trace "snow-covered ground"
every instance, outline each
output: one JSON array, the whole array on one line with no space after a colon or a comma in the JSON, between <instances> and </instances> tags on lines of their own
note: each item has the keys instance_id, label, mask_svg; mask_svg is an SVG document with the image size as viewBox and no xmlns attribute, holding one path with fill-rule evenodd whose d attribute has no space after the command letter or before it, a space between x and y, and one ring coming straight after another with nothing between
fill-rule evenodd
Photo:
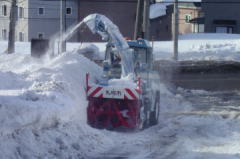
<instances>
[{"instance_id":1,"label":"snow-covered ground","mask_svg":"<svg viewBox=\"0 0 240 159\"><path fill-rule=\"evenodd\" d=\"M240 61L240 34L222 34L200 33L198 34L187 34L179 36L179 61L188 60L199 60L197 61L206 60L229 61ZM173 56L173 41L158 41L152 43L153 47L155 60L171 60ZM104 58L105 43L94 43L99 49L100 53L100 57ZM68 44L69 51L75 48L79 47L79 44ZM90 44L83 44L83 48L85 46Z\"/></svg>"},{"instance_id":2,"label":"snow-covered ground","mask_svg":"<svg viewBox=\"0 0 240 159\"><path fill-rule=\"evenodd\" d=\"M234 34L186 34L188 35L183 35L179 37L179 60L207 60L228 61L240 61L240 35ZM166 42L156 42L152 45L154 45L154 50L155 58L158 59L172 59L173 55L173 42L169 41L164 41Z\"/></svg>"},{"instance_id":3,"label":"snow-covered ground","mask_svg":"<svg viewBox=\"0 0 240 159\"><path fill-rule=\"evenodd\" d=\"M130 151L125 155L136 156L135 152L144 158L146 152L141 152L148 140L154 141L158 137L157 133L146 138L149 134L150 130L128 134L111 132L103 130L97 130L90 127L86 124L86 110L87 102L85 92L85 75L87 71L93 75L98 76L102 73L100 67L83 56L73 51L68 52L51 59L46 57L42 59L35 59L30 56L28 48L30 44L17 43L17 50L15 54L0 54L0 140L0 158L52 158L87 158L102 157L110 155L124 155L122 154L115 154L112 150L116 145L126 147L125 151ZM166 90L163 85L163 95L167 96L166 101L162 100L162 102L169 103L173 95ZM1 42L4 48L6 44Z\"/></svg>"},{"instance_id":4,"label":"snow-covered ground","mask_svg":"<svg viewBox=\"0 0 240 159\"><path fill-rule=\"evenodd\" d=\"M159 83L161 94L161 110L159 124L155 126L140 132L126 133L120 133L94 129L88 126L86 122L86 110L87 102L85 92L85 73L89 72L97 77L101 75L101 68L97 65L75 51L81 44L73 43L68 44L68 49L67 53L59 55L52 59L45 57L41 59L35 59L30 56L30 47L29 43L16 43L16 53L8 55L3 53L7 47L7 42L0 42L0 132L0 158L9 159L13 158L26 159L75 159L79 158L90 159L97 158L101 159L122 157L133 159L192 159L201 158L224 159L240 159L240 145L238 141L240 138L240 133L238 107L232 107L231 111L224 109L223 110L207 109L200 110L193 101L184 96L189 93L197 97L203 95L208 96L212 92L200 91L194 91L188 92L185 90L179 89L172 94L164 84ZM238 45L238 36L235 38L224 36L225 40L219 40L219 35L216 37L207 35L208 39L201 39L199 36L195 43L190 35L181 37L180 44L180 59L213 59L226 60L225 56L230 59L239 60ZM155 56L159 59L166 59L171 57L171 42L154 42L154 48ZM103 52L104 43L96 44L99 48L100 52ZM226 107L232 104L226 102Z\"/></svg>"},{"instance_id":5,"label":"snow-covered ground","mask_svg":"<svg viewBox=\"0 0 240 159\"><path fill-rule=\"evenodd\" d=\"M222 34L200 33L198 34L187 34L179 36L179 60L207 60L228 61L240 61L240 34ZM152 43L153 47L155 60L171 60L173 56L173 41L156 41ZM105 47L106 43L93 43L95 44L89 43L68 43L67 48L68 52L79 50L79 48L85 49L91 47L96 50L95 46L99 52L99 57L103 59L104 55ZM30 54L30 43L25 43L17 42L16 47L16 52L20 51L26 54ZM1 46L0 54L4 52L7 48L7 42L0 42L0 48Z\"/></svg>"}]
</instances>

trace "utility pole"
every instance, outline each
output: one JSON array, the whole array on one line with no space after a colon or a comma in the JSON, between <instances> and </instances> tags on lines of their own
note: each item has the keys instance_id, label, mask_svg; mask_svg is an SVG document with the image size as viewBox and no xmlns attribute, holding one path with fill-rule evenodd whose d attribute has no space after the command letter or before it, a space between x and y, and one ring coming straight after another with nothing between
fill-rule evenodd
<instances>
[{"instance_id":1,"label":"utility pole","mask_svg":"<svg viewBox=\"0 0 240 159\"><path fill-rule=\"evenodd\" d=\"M150 1L148 0L138 0L137 9L136 19L135 23L134 36L135 41L137 38L141 38L148 39L149 37L149 13Z\"/></svg>"},{"instance_id":2,"label":"utility pole","mask_svg":"<svg viewBox=\"0 0 240 159\"><path fill-rule=\"evenodd\" d=\"M177 62L178 58L178 41L179 27L179 23L178 21L179 17L178 4L178 0L175 0L174 5L174 17L173 22L174 20L173 28L174 26L173 31L173 35L174 47L173 45L174 49L174 58L173 56L174 60L176 60Z\"/></svg>"},{"instance_id":3,"label":"utility pole","mask_svg":"<svg viewBox=\"0 0 240 159\"><path fill-rule=\"evenodd\" d=\"M138 0L137 5L136 22L135 20L134 38L136 40L138 40L136 39L142 35L140 35L142 23L143 7L143 0Z\"/></svg>"},{"instance_id":4,"label":"utility pole","mask_svg":"<svg viewBox=\"0 0 240 159\"><path fill-rule=\"evenodd\" d=\"M66 52L66 41L67 40L63 39L63 36L66 31L66 0L61 0L60 3L61 3L60 6L60 52L63 53L61 52Z\"/></svg>"},{"instance_id":5,"label":"utility pole","mask_svg":"<svg viewBox=\"0 0 240 159\"><path fill-rule=\"evenodd\" d=\"M149 1L151 0L144 0L144 7L143 22L143 27L142 25L143 29L143 37L144 39L148 39L149 41L149 22L150 24L149 19L149 15L150 3Z\"/></svg>"},{"instance_id":6,"label":"utility pole","mask_svg":"<svg viewBox=\"0 0 240 159\"><path fill-rule=\"evenodd\" d=\"M16 4L16 0L12 0L10 14L9 32L8 48L7 53L10 54L15 52L15 33L16 17L16 12L17 14L16 10L17 8Z\"/></svg>"}]
</instances>

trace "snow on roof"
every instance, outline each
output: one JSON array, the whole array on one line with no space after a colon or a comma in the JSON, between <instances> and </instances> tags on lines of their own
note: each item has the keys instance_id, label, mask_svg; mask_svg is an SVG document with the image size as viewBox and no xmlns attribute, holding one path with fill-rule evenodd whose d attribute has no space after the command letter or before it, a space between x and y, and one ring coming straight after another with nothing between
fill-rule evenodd
<instances>
[{"instance_id":1,"label":"snow on roof","mask_svg":"<svg viewBox=\"0 0 240 159\"><path fill-rule=\"evenodd\" d=\"M150 12L149 17L150 19L154 19L161 16L166 15L167 4L168 5L172 4L170 3L155 3L157 4L152 4L150 7Z\"/></svg>"},{"instance_id":2,"label":"snow on roof","mask_svg":"<svg viewBox=\"0 0 240 159\"><path fill-rule=\"evenodd\" d=\"M149 17L150 19L154 19L161 16L166 15L166 10L168 5L172 4L175 1L173 0L156 0L157 3L151 5L150 8L150 12ZM201 2L201 0L181 0L179 1L190 2Z\"/></svg>"}]
</instances>

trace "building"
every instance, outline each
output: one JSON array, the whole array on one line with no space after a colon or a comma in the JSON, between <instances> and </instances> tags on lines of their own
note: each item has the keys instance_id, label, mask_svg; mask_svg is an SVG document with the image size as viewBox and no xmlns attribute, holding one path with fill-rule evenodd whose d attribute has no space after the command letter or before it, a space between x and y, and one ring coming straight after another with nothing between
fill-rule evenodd
<instances>
[{"instance_id":1,"label":"building","mask_svg":"<svg viewBox=\"0 0 240 159\"><path fill-rule=\"evenodd\" d=\"M179 5L179 34L183 34L194 33L204 32L204 25L193 23L191 23L191 20L196 19L197 19L203 16L204 14L202 10L201 3L199 2L191 2L193 3L185 2L180 2Z\"/></svg>"},{"instance_id":2,"label":"building","mask_svg":"<svg viewBox=\"0 0 240 159\"><path fill-rule=\"evenodd\" d=\"M84 17L85 17L90 14L97 13L102 14L108 17L115 24L119 27L121 33L126 37L133 38L134 32L134 28L136 16L137 4L137 0L129 0L125 1L119 0L103 0L105 1L99 0L79 0L79 21L82 21ZM81 31L79 35L79 41L101 41L100 37L96 35L92 35L92 33L87 29Z\"/></svg>"},{"instance_id":3,"label":"building","mask_svg":"<svg viewBox=\"0 0 240 159\"><path fill-rule=\"evenodd\" d=\"M17 8L16 31L16 41L29 41L34 38L41 38L48 39L55 34L59 32L60 28L60 2L55 0L17 0ZM0 1L0 32L1 30L0 36L0 40L8 40L9 25L9 21L10 9L11 4L7 1ZM77 0L68 0L66 6L66 27L70 26L77 22L78 18Z\"/></svg>"},{"instance_id":4,"label":"building","mask_svg":"<svg viewBox=\"0 0 240 159\"><path fill-rule=\"evenodd\" d=\"M82 21L84 17L85 17L90 14L97 13L102 14L108 17L111 21L118 26L120 31L123 35L125 37L129 37L127 38L133 39L134 35L134 30L136 18L137 4L138 0L129 0L125 1L119 0L104 0L106 1L98 0L91 1L89 0L79 0L79 21ZM162 40L171 39L171 37L169 37L169 32L171 35L171 27L172 25L171 15L165 15L170 18L161 17L156 19L152 19L150 22L150 39L157 40ZM97 35L92 35L92 34L88 29L84 29L80 31L79 36L79 41L101 41L101 38ZM150 2L153 3L153 1Z\"/></svg>"},{"instance_id":5,"label":"building","mask_svg":"<svg viewBox=\"0 0 240 159\"><path fill-rule=\"evenodd\" d=\"M202 0L203 4L202 7L205 14L204 22L205 26L205 32L210 33L240 33L240 9L239 11L240 5L239 0L232 0L228 2L225 0Z\"/></svg>"},{"instance_id":6,"label":"building","mask_svg":"<svg viewBox=\"0 0 240 159\"><path fill-rule=\"evenodd\" d=\"M121 33L126 37L133 39L135 22L136 18L137 0L130 0L126 1L116 0L104 0L106 1L98 0L91 1L89 0L79 0L79 21L83 20L83 18L90 14L97 13L102 14L106 16L116 24L119 28ZM180 2L179 5L179 33L182 34L190 33L203 32L204 30L202 25L194 23L190 23L190 19L199 18L202 14L201 3L197 2L187 3ZM172 40L173 8L173 4L166 5L166 3L161 3L166 6L165 12L159 16L155 17L150 20L150 40ZM79 41L100 41L101 39L97 35L93 35L88 29L83 29L79 34ZM160 4L161 2L158 3L159 8L159 12L162 12L163 8Z\"/></svg>"},{"instance_id":7,"label":"building","mask_svg":"<svg viewBox=\"0 0 240 159\"><path fill-rule=\"evenodd\" d=\"M165 11L162 15L155 18L150 19L150 35L152 40L170 40L172 39L172 35L173 13L173 5L167 5ZM162 8L160 8L159 13L161 9L162 11Z\"/></svg>"},{"instance_id":8,"label":"building","mask_svg":"<svg viewBox=\"0 0 240 159\"><path fill-rule=\"evenodd\" d=\"M204 26L205 25L192 22L193 19L197 19L203 16L203 13L200 2L179 2L179 8L178 6L179 12L179 21L178 19L179 25L179 35L184 34L195 33L204 32ZM172 40L173 34L172 36L173 25L173 21L174 17L173 12L173 4L170 3L167 5L163 3L163 5L166 5L165 12L165 13L158 17L151 19L151 35L153 39L158 40ZM159 10L159 12L164 9L160 5Z\"/></svg>"},{"instance_id":9,"label":"building","mask_svg":"<svg viewBox=\"0 0 240 159\"><path fill-rule=\"evenodd\" d=\"M29 41L34 38L41 38L48 39L60 31L60 2L57 0L17 0L18 11L16 29L16 40L21 41ZM137 5L138 0L97 0L67 0L66 14L66 27L68 27L83 20L88 14L99 13L105 15L117 25L124 36L133 39ZM202 12L200 3L181 3L179 5L179 33L182 34L199 32L203 32L203 25L197 24L199 23L191 20L199 18L201 16ZM150 40L172 40L173 8L173 4L166 5L166 12L163 14L150 20ZM8 40L9 25L10 3L7 1L0 1L0 40ZM78 34L71 40L84 41L101 41L100 37L91 33L88 29L82 28ZM153 3L153 0L150 1Z\"/></svg>"}]
</instances>

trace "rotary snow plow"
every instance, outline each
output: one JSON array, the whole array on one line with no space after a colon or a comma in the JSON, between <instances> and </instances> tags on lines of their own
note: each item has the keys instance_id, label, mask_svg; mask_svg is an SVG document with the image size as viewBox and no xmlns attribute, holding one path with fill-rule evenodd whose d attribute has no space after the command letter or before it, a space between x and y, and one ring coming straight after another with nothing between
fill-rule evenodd
<instances>
[{"instance_id":1,"label":"rotary snow plow","mask_svg":"<svg viewBox=\"0 0 240 159\"><path fill-rule=\"evenodd\" d=\"M86 92L89 103L87 109L87 119L90 126L101 129L116 130L136 130L145 128L157 124L159 115L160 99L160 95L159 90L155 89L153 75L155 74L153 70L153 60L152 49L148 41L144 40L126 41L120 33L117 27L109 19L102 15L94 14L85 18L84 22L92 32L100 35L107 42L105 54L105 59L103 63L103 73L102 77L97 79L88 73L86 76Z\"/></svg>"}]
</instances>

